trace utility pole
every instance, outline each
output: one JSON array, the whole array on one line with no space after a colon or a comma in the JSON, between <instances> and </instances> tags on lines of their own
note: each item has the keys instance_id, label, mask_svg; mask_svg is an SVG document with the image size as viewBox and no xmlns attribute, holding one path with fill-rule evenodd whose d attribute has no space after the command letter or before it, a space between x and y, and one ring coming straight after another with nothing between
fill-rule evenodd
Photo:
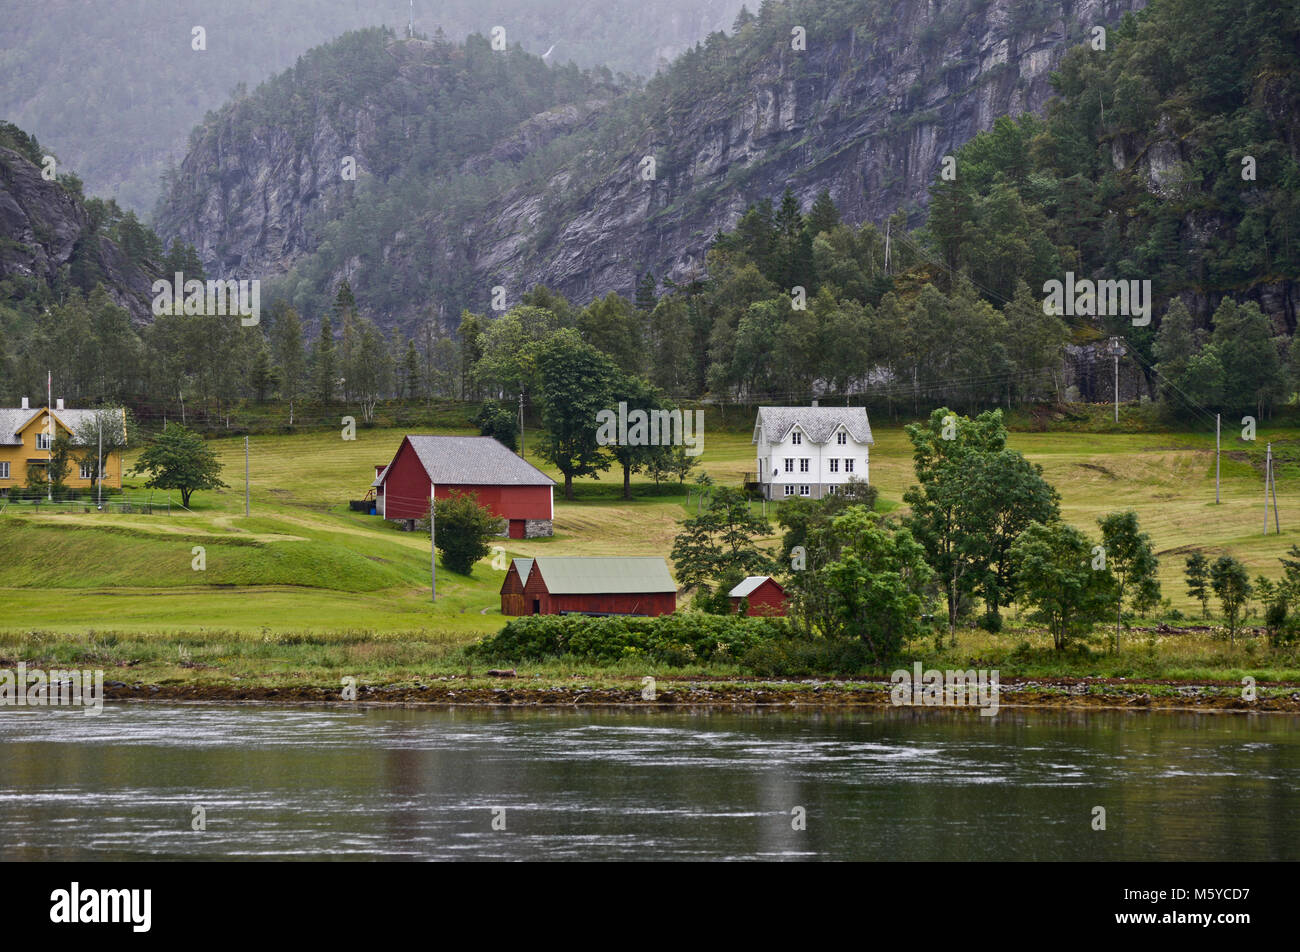
<instances>
[{"instance_id":1,"label":"utility pole","mask_svg":"<svg viewBox=\"0 0 1300 952\"><path fill-rule=\"evenodd\" d=\"M1269 490L1271 466L1271 443L1267 443L1266 452L1265 481L1264 494L1265 499L1264 524L1264 534L1267 535L1268 528L1269 502Z\"/></svg>"},{"instance_id":2,"label":"utility pole","mask_svg":"<svg viewBox=\"0 0 1300 952\"><path fill-rule=\"evenodd\" d=\"M436 547L435 524L435 488L431 483L430 508L430 528L431 550L431 601L436 602Z\"/></svg>"},{"instance_id":3,"label":"utility pole","mask_svg":"<svg viewBox=\"0 0 1300 952\"><path fill-rule=\"evenodd\" d=\"M98 445L97 468L96 472L98 485L97 500L97 509L102 510L102 482L103 478L102 447L102 424L103 420L101 411L96 413L98 425Z\"/></svg>"},{"instance_id":4,"label":"utility pole","mask_svg":"<svg viewBox=\"0 0 1300 952\"><path fill-rule=\"evenodd\" d=\"M519 454L522 459L525 455L525 441L524 418L524 395L522 389L519 396L519 418L520 450Z\"/></svg>"},{"instance_id":5,"label":"utility pole","mask_svg":"<svg viewBox=\"0 0 1300 952\"><path fill-rule=\"evenodd\" d=\"M1276 533L1280 535L1280 525L1276 495L1276 484L1272 469L1271 460L1271 444L1269 444L1270 455L1269 466L1269 484L1271 488L1273 506L1274 518Z\"/></svg>"},{"instance_id":6,"label":"utility pole","mask_svg":"<svg viewBox=\"0 0 1300 952\"><path fill-rule=\"evenodd\" d=\"M892 223L888 218L887 221L887 228L885 250L885 273L887 276L890 272L890 234Z\"/></svg>"},{"instance_id":7,"label":"utility pole","mask_svg":"<svg viewBox=\"0 0 1300 952\"><path fill-rule=\"evenodd\" d=\"M1216 414L1216 504L1221 503L1220 494L1220 468L1221 446L1221 413Z\"/></svg>"},{"instance_id":8,"label":"utility pole","mask_svg":"<svg viewBox=\"0 0 1300 952\"><path fill-rule=\"evenodd\" d=\"M245 436L244 440L246 471L246 485L245 489L246 517L250 515L250 479L249 456L249 437Z\"/></svg>"},{"instance_id":9,"label":"utility pole","mask_svg":"<svg viewBox=\"0 0 1300 952\"><path fill-rule=\"evenodd\" d=\"M55 430L54 419L52 413L52 372L47 370L47 393L46 426L47 450L48 457L47 468L47 500L52 502L52 452Z\"/></svg>"}]
</instances>

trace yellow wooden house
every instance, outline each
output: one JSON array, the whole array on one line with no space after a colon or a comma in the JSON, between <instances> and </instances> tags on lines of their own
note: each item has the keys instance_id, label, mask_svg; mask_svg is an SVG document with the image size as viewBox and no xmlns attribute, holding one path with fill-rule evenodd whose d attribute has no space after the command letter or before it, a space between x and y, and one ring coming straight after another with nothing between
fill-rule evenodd
<instances>
[{"instance_id":1,"label":"yellow wooden house","mask_svg":"<svg viewBox=\"0 0 1300 952\"><path fill-rule=\"evenodd\" d=\"M98 411L65 408L63 399L59 398L54 407L29 407L29 398L23 398L20 408L0 408L0 495L27 485L29 469L42 475L48 465L52 440L62 436L71 438L79 451L85 447L75 439L78 430L89 421L94 422ZM89 489L95 486L95 468L93 460L85 463L74 459L64 482L69 489ZM120 489L122 484L122 454L105 452L103 487ZM125 435L125 413L121 410L107 411L115 425L121 427L121 435Z\"/></svg>"}]
</instances>

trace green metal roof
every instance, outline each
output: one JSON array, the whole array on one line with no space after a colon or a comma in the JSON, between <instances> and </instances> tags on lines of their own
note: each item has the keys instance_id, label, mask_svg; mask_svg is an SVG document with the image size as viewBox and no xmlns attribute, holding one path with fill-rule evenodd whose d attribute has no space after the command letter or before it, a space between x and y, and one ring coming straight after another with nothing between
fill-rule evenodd
<instances>
[{"instance_id":1,"label":"green metal roof","mask_svg":"<svg viewBox=\"0 0 1300 952\"><path fill-rule=\"evenodd\" d=\"M664 558L659 557L538 557L534 563L551 594L607 594L676 592L677 588L670 574Z\"/></svg>"},{"instance_id":2,"label":"green metal roof","mask_svg":"<svg viewBox=\"0 0 1300 952\"><path fill-rule=\"evenodd\" d=\"M530 558L515 557L512 561L518 575L522 583L526 584L534 560Z\"/></svg>"}]
</instances>

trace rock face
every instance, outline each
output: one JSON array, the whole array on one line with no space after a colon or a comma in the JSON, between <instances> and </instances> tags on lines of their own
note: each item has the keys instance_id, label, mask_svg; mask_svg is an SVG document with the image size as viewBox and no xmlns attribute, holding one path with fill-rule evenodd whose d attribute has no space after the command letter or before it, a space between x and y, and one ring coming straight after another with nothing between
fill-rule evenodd
<instances>
[{"instance_id":1,"label":"rock face","mask_svg":"<svg viewBox=\"0 0 1300 952\"><path fill-rule=\"evenodd\" d=\"M731 228L749 204L791 187L806 209L821 189L828 189L848 222L881 221L900 208L917 219L943 158L1003 115L1040 110L1051 95L1050 74L1069 45L1085 41L1094 25L1112 26L1146 0L1054 0L1036 5L1014 0L939 3L934 0L899 0L882 17L880 4L862 4L874 12L808 33L805 51L777 45L761 58L742 84L714 85L687 110L650 102L652 121L605 139L618 145L597 156L588 151L548 179L488 200L467 228L433 213L381 234L383 260L419 275L431 293L378 317L385 324L406 325L433 302L453 316L463 307L485 310L493 285L505 285L512 301L534 284L545 283L580 303L612 290L631 295L639 272L680 282L701 270L709 242L718 230ZM329 216L345 187L337 183L336 156L353 151L361 164L384 145L374 132L382 122L361 103L349 114L321 121L306 146L276 137L209 136L185 159L179 188L158 216L159 233L194 243L210 272L233 277L267 277L286 270L315 247L318 216ZM615 120L619 102L600 108L588 103L532 118L502 139L490 157L466 156L462 169L471 171L497 159L518 162L558 137ZM397 42L398 56L419 59L413 43ZM403 248L414 233L431 255ZM654 179L642 175L646 156L655 158ZM344 276L345 267L333 264L334 281Z\"/></svg>"},{"instance_id":2,"label":"rock face","mask_svg":"<svg viewBox=\"0 0 1300 952\"><path fill-rule=\"evenodd\" d=\"M94 281L102 282L113 301L128 310L138 323L148 320L152 276L132 265L119 247L93 229L91 217L83 202L57 182L43 179L40 167L19 152L0 146L0 278L25 278L52 285L65 266L74 265L69 276L74 283L88 284L82 290L91 291Z\"/></svg>"}]
</instances>

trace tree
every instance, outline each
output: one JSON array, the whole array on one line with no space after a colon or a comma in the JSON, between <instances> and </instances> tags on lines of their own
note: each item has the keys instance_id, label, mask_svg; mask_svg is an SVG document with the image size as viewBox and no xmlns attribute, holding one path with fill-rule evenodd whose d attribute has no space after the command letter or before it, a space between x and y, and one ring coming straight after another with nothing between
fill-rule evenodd
<instances>
[{"instance_id":1,"label":"tree","mask_svg":"<svg viewBox=\"0 0 1300 952\"><path fill-rule=\"evenodd\" d=\"M1211 587L1218 598L1229 630L1230 644L1235 644L1235 635L1238 629L1243 606L1249 598L1253 590L1245 566L1232 556L1224 555L1215 560L1210 570Z\"/></svg>"},{"instance_id":2,"label":"tree","mask_svg":"<svg viewBox=\"0 0 1300 952\"><path fill-rule=\"evenodd\" d=\"M1185 565L1185 575L1188 594L1200 601L1202 605L1203 618L1208 618L1208 603L1210 595L1209 580L1209 563L1203 554L1196 552L1186 558Z\"/></svg>"},{"instance_id":3,"label":"tree","mask_svg":"<svg viewBox=\"0 0 1300 952\"><path fill-rule=\"evenodd\" d=\"M125 409L97 409L80 423L74 433L72 441L73 452L79 464L91 470L96 481L104 476L99 467L101 459L107 461L114 454L123 454L129 445L129 428Z\"/></svg>"},{"instance_id":4,"label":"tree","mask_svg":"<svg viewBox=\"0 0 1300 952\"><path fill-rule=\"evenodd\" d=\"M66 479L71 469L73 454L72 442L66 434L59 434L50 444L48 460L37 464L29 464L27 472L26 488L34 492L45 491L57 497L67 491Z\"/></svg>"},{"instance_id":5,"label":"tree","mask_svg":"<svg viewBox=\"0 0 1300 952\"><path fill-rule=\"evenodd\" d=\"M534 391L537 395L544 429L538 452L541 457L556 466L564 476L565 499L573 500L573 479L609 470L610 460L597 441L597 413L609 408L618 370L608 358L590 345L581 341L573 330L563 328L536 349L537 384Z\"/></svg>"},{"instance_id":6,"label":"tree","mask_svg":"<svg viewBox=\"0 0 1300 952\"><path fill-rule=\"evenodd\" d=\"M1137 514L1133 510L1120 513L1112 513L1098 520L1107 567L1114 577L1116 618L1115 651L1120 651L1120 633L1123 606L1126 594L1133 605L1150 603L1159 599L1158 562L1147 534L1140 531Z\"/></svg>"},{"instance_id":7,"label":"tree","mask_svg":"<svg viewBox=\"0 0 1300 952\"><path fill-rule=\"evenodd\" d=\"M807 628L829 637L856 638L865 644L877 664L883 666L897 657L908 640L921 632L928 605L925 590L932 573L925 560L924 549L914 541L908 529L889 530L878 515L856 505L809 532L808 549L816 555L803 571L794 573L790 586L796 611Z\"/></svg>"},{"instance_id":8,"label":"tree","mask_svg":"<svg viewBox=\"0 0 1300 952\"><path fill-rule=\"evenodd\" d=\"M809 234L814 238L824 232L830 232L840 224L840 216L828 189L823 189L818 195L810 209L805 221L805 225Z\"/></svg>"},{"instance_id":9,"label":"tree","mask_svg":"<svg viewBox=\"0 0 1300 952\"><path fill-rule=\"evenodd\" d=\"M719 487L711 494L708 504L699 515L686 519L672 546L671 554L679 583L688 588L695 588L707 594L712 584L723 577L764 574L772 570L771 557L757 546L757 538L773 535L773 530L765 519L752 513L749 501L741 490L729 487Z\"/></svg>"},{"instance_id":10,"label":"tree","mask_svg":"<svg viewBox=\"0 0 1300 952\"><path fill-rule=\"evenodd\" d=\"M332 402L337 384L337 376L336 353L331 320L327 313L322 319L319 337L313 349L311 364L314 395L319 402L326 403Z\"/></svg>"},{"instance_id":11,"label":"tree","mask_svg":"<svg viewBox=\"0 0 1300 952\"><path fill-rule=\"evenodd\" d=\"M169 423L158 436L149 441L132 470L136 474L148 474L147 487L162 489L177 489L181 492L183 506L188 508L194 491L226 488L226 484L219 478L221 466L213 452L198 434L179 424Z\"/></svg>"},{"instance_id":12,"label":"tree","mask_svg":"<svg viewBox=\"0 0 1300 952\"><path fill-rule=\"evenodd\" d=\"M513 451L518 450L518 428L519 422L516 414L509 409L493 401L486 401L471 419L472 423L479 428L481 435L491 437Z\"/></svg>"},{"instance_id":13,"label":"tree","mask_svg":"<svg viewBox=\"0 0 1300 952\"><path fill-rule=\"evenodd\" d=\"M471 575L475 563L491 553L490 540L500 533L502 519L492 514L490 509L479 504L476 493L461 493L452 491L446 499L436 499L434 507L436 526L434 530L435 544L442 557L442 563L448 570L461 575ZM428 515L417 521L417 529L429 530Z\"/></svg>"},{"instance_id":14,"label":"tree","mask_svg":"<svg viewBox=\"0 0 1300 952\"><path fill-rule=\"evenodd\" d=\"M294 403L302 393L306 375L306 360L304 356L301 323L298 313L293 307L286 305L275 309L272 314L271 343L275 363L279 369L278 378L279 391L282 399L288 402L290 413L290 425L292 425Z\"/></svg>"},{"instance_id":15,"label":"tree","mask_svg":"<svg viewBox=\"0 0 1300 952\"><path fill-rule=\"evenodd\" d=\"M1086 536L1072 526L1057 521L1047 524L1035 522L1024 530L1013 545L1011 554L1016 566L1016 595L1033 608L1032 617L1046 623L1057 651L1065 649L1071 638L1087 633L1093 624L1105 618L1110 604L1112 582L1110 573L1094 568L1092 546Z\"/></svg>"},{"instance_id":16,"label":"tree","mask_svg":"<svg viewBox=\"0 0 1300 952\"><path fill-rule=\"evenodd\" d=\"M1056 497L1037 469L1005 447L1006 431L1000 411L988 411L973 420L942 407L932 412L928 422L905 427L914 448L914 466L919 485L909 488L903 496L913 509L904 522L924 549L947 597L949 628L954 631L967 597L980 588L996 613L1001 589L1009 585L1011 572L1006 555L1016 534L1031 521L1049 519L1055 514ZM1008 480L1012 491L1004 493L1001 481Z\"/></svg>"}]
</instances>

